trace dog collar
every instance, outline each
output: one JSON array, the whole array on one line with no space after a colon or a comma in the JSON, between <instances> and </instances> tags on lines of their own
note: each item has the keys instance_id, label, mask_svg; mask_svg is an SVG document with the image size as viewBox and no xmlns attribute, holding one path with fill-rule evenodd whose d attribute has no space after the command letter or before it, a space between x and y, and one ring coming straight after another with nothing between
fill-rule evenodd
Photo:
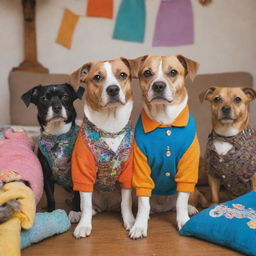
<instances>
[{"instance_id":1,"label":"dog collar","mask_svg":"<svg viewBox=\"0 0 256 256\"><path fill-rule=\"evenodd\" d=\"M94 124L85 116L84 117L84 123L86 123L88 127L92 130L96 131L101 137L110 138L115 138L120 135L127 132L129 130L130 126L130 120L126 125L121 131L114 133L108 132L104 130L99 128Z\"/></svg>"},{"instance_id":2,"label":"dog collar","mask_svg":"<svg viewBox=\"0 0 256 256\"><path fill-rule=\"evenodd\" d=\"M236 135L234 136L230 136L226 137L218 134L214 131L211 132L208 137L209 138L207 139L212 141L218 139L225 142L231 143L233 146L238 147L248 139L248 137L253 136L251 135L256 135L256 130L252 128L248 127L240 132Z\"/></svg>"}]
</instances>

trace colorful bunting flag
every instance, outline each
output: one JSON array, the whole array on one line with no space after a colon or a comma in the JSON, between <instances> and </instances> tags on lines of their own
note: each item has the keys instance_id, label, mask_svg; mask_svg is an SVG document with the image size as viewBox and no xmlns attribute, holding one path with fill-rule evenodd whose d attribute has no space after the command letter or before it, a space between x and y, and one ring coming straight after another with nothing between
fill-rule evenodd
<instances>
[{"instance_id":1,"label":"colorful bunting flag","mask_svg":"<svg viewBox=\"0 0 256 256\"><path fill-rule=\"evenodd\" d=\"M119 8L118 14L116 20L113 36L114 39L118 39L123 40L137 42L144 42L145 24L146 15L145 12L145 1L143 0L122 0L122 1Z\"/></svg>"},{"instance_id":2,"label":"colorful bunting flag","mask_svg":"<svg viewBox=\"0 0 256 256\"><path fill-rule=\"evenodd\" d=\"M158 12L155 27L153 42L153 46L173 46L186 45L193 44L194 40L194 35L193 14L192 5L190 0L162 0Z\"/></svg>"},{"instance_id":3,"label":"colorful bunting flag","mask_svg":"<svg viewBox=\"0 0 256 256\"><path fill-rule=\"evenodd\" d=\"M63 17L61 24L56 41L58 43L69 49L71 48L73 34L80 16L67 9L65 9Z\"/></svg>"},{"instance_id":4,"label":"colorful bunting flag","mask_svg":"<svg viewBox=\"0 0 256 256\"><path fill-rule=\"evenodd\" d=\"M113 19L113 0L88 0L87 10L86 15L90 17L100 17Z\"/></svg>"}]
</instances>

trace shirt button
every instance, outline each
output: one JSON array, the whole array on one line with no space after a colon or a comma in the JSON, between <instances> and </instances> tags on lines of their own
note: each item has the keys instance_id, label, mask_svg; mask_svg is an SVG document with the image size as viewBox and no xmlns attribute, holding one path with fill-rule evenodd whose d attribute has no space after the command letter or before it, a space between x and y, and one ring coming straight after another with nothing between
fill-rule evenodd
<instances>
[{"instance_id":1,"label":"shirt button","mask_svg":"<svg viewBox=\"0 0 256 256\"><path fill-rule=\"evenodd\" d=\"M229 184L226 185L229 187L231 187L231 185Z\"/></svg>"},{"instance_id":2,"label":"shirt button","mask_svg":"<svg viewBox=\"0 0 256 256\"><path fill-rule=\"evenodd\" d=\"M171 175L169 174L171 173L167 172L166 171L165 176L169 177Z\"/></svg>"},{"instance_id":3,"label":"shirt button","mask_svg":"<svg viewBox=\"0 0 256 256\"><path fill-rule=\"evenodd\" d=\"M222 178L225 179L227 177L224 175L222 175Z\"/></svg>"},{"instance_id":4,"label":"shirt button","mask_svg":"<svg viewBox=\"0 0 256 256\"><path fill-rule=\"evenodd\" d=\"M169 157L171 156L171 151L166 151L166 156Z\"/></svg>"},{"instance_id":5,"label":"shirt button","mask_svg":"<svg viewBox=\"0 0 256 256\"><path fill-rule=\"evenodd\" d=\"M172 130L167 130L166 133L167 136L170 136L172 132L170 131Z\"/></svg>"}]
</instances>

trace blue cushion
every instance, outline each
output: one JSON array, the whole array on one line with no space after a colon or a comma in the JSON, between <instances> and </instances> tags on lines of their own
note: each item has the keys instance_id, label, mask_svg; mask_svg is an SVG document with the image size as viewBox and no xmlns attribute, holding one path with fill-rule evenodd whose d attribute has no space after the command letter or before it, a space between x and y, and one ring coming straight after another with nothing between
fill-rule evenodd
<instances>
[{"instance_id":1,"label":"blue cushion","mask_svg":"<svg viewBox=\"0 0 256 256\"><path fill-rule=\"evenodd\" d=\"M66 232L71 226L71 224L65 211L60 209L59 209L52 212L48 212L36 213L36 214L33 226L28 230L23 230L21 233L21 247L22 249L49 237Z\"/></svg>"},{"instance_id":2,"label":"blue cushion","mask_svg":"<svg viewBox=\"0 0 256 256\"><path fill-rule=\"evenodd\" d=\"M225 246L229 247L248 255L256 255L256 192L250 192L234 200L216 205L204 210L190 219L183 227L180 231L180 235L192 236Z\"/></svg>"}]
</instances>

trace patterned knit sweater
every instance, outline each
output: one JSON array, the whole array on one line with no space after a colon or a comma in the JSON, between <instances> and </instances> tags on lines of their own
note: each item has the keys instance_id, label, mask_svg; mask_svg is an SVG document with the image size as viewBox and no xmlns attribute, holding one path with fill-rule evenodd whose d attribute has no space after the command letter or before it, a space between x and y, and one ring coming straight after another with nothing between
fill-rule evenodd
<instances>
[{"instance_id":1,"label":"patterned knit sweater","mask_svg":"<svg viewBox=\"0 0 256 256\"><path fill-rule=\"evenodd\" d=\"M72 190L71 167L71 156L74 144L77 137L77 132L78 134L79 126L73 125L70 130L66 133L58 136L52 135L47 135L42 133L39 139L38 144L41 151L44 156L45 156L52 171L52 174L55 182L63 187L67 190Z\"/></svg>"},{"instance_id":2,"label":"patterned knit sweater","mask_svg":"<svg viewBox=\"0 0 256 256\"><path fill-rule=\"evenodd\" d=\"M72 177L74 185L74 190L86 192L91 192L95 189L105 191L112 191L119 187L127 189L132 187L133 160L132 147L133 135L130 123L127 124L125 128L116 135L125 134L116 152L114 152L104 140L104 137L109 137L113 135L101 130L86 118L85 119L79 132L72 156Z\"/></svg>"},{"instance_id":3,"label":"patterned knit sweater","mask_svg":"<svg viewBox=\"0 0 256 256\"><path fill-rule=\"evenodd\" d=\"M251 180L256 171L256 130L251 128L247 128L235 136L229 137L224 137L217 134L213 132L209 135L208 140L206 155L206 168L208 173L212 176L221 180L222 185L235 196L239 196L248 192L251 191ZM213 143L216 139L220 141L227 142L233 145L233 148L230 149L226 155L218 155L218 154Z\"/></svg>"}]
</instances>

